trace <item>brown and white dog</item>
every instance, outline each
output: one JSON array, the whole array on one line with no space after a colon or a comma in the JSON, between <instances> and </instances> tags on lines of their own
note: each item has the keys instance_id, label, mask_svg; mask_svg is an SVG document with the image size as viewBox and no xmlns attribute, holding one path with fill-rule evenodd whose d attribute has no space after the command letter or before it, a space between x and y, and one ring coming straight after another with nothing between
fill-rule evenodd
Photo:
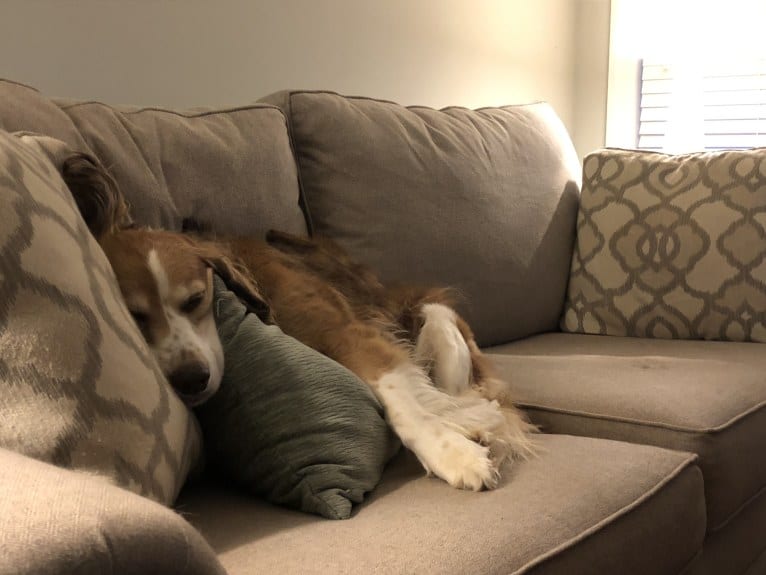
<instances>
[{"instance_id":1,"label":"brown and white dog","mask_svg":"<svg viewBox=\"0 0 766 575\"><path fill-rule=\"evenodd\" d=\"M448 289L385 287L370 270L353 262L333 243L271 232L265 242L249 238L230 238L211 241L189 235L134 226L114 180L90 157L76 154L65 161L62 173L88 225L110 261L128 307L169 382L189 405L199 405L217 391L223 374L223 353L213 317L213 273L217 273L248 307L264 321L277 323L283 332L346 366L370 387L383 406L389 425L427 470L456 487L475 490L495 487L499 479L499 467L505 460L527 456L533 451L529 435L534 429L507 400L504 383L494 377L488 360L480 351L466 322L453 310Z\"/></svg>"}]
</instances>

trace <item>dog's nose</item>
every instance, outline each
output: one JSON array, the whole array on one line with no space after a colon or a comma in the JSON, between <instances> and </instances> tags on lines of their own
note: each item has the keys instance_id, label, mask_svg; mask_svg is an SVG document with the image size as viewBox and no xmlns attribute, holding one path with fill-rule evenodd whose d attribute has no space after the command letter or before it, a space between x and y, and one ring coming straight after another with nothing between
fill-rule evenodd
<instances>
[{"instance_id":1,"label":"dog's nose","mask_svg":"<svg viewBox=\"0 0 766 575\"><path fill-rule=\"evenodd\" d=\"M181 393L187 395L192 395L200 393L206 389L210 376L210 372L208 366L199 362L193 362L182 365L169 374L168 379L172 386Z\"/></svg>"}]
</instances>

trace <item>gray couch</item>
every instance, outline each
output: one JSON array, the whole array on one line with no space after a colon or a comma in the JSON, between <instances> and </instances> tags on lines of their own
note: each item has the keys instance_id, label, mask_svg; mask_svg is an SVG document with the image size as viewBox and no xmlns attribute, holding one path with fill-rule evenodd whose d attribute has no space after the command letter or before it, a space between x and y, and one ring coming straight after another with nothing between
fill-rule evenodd
<instances>
[{"instance_id":1,"label":"gray couch","mask_svg":"<svg viewBox=\"0 0 766 575\"><path fill-rule=\"evenodd\" d=\"M333 521L280 508L210 478L190 482L172 509L94 478L0 449L0 573L323 573L766 574L766 356L760 344L592 335L560 332L577 229L580 167L564 127L545 103L473 112L456 107L441 111L319 92L282 92L253 105L223 110L166 111L57 100L11 81L0 83L0 129L47 134L93 154L110 167L141 223L175 229L190 215L221 232L262 235L268 228L333 237L356 257L378 269L385 280L455 285L464 296L461 309L512 388L514 399L541 428L538 457L506 469L499 489L480 493L459 491L427 476L409 453L401 452L387 467L380 483L349 520Z\"/></svg>"}]
</instances>

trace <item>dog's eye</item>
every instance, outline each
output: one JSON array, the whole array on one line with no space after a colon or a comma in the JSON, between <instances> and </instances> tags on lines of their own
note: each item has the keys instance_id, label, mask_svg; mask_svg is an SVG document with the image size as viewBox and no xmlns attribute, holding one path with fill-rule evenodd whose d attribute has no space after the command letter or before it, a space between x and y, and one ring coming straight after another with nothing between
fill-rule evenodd
<instances>
[{"instance_id":1,"label":"dog's eye","mask_svg":"<svg viewBox=\"0 0 766 575\"><path fill-rule=\"evenodd\" d=\"M203 292L198 292L193 294L186 299L181 306L180 309L183 313L191 313L198 308L204 299L205 293Z\"/></svg>"}]
</instances>

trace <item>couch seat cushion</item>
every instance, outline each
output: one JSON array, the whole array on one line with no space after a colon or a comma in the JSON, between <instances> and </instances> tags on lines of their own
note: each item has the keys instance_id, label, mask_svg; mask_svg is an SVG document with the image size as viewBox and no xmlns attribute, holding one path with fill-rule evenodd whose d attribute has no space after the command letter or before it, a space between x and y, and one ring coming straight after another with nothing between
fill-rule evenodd
<instances>
[{"instance_id":1,"label":"couch seat cushion","mask_svg":"<svg viewBox=\"0 0 766 575\"><path fill-rule=\"evenodd\" d=\"M762 344L700 341L663 340L565 334L546 334L511 344L489 349L513 389L514 398L545 431L608 438L694 452L700 456L699 464L704 474L709 528L713 530L721 526L766 485L766 459L762 455L766 442L766 348Z\"/></svg>"},{"instance_id":2,"label":"couch seat cushion","mask_svg":"<svg viewBox=\"0 0 766 575\"><path fill-rule=\"evenodd\" d=\"M389 466L379 487L351 519L335 522L271 506L253 498L210 486L188 489L181 497L180 510L206 537L231 575L255 573L432 573L453 574L534 573L557 574L596 573L676 574L700 550L705 529L705 522L701 475L691 454L617 442L569 436L540 435L540 456L507 470L498 490L478 493L456 490L439 480L425 477L421 467L408 451L402 454Z\"/></svg>"}]
</instances>

